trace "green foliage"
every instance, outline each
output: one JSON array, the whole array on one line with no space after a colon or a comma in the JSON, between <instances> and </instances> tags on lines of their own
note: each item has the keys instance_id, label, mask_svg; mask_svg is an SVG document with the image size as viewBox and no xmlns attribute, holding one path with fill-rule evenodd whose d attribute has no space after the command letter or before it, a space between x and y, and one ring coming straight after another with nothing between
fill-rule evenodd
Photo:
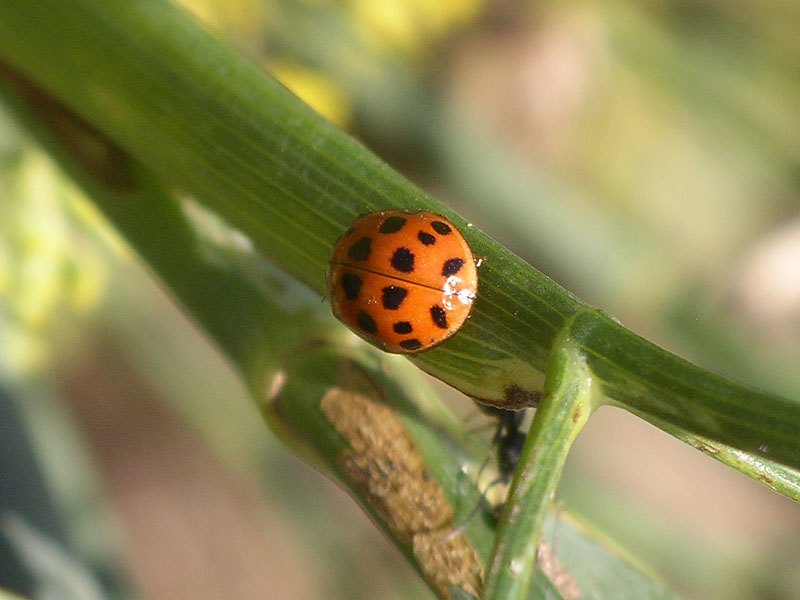
<instances>
[{"instance_id":1,"label":"green foliage","mask_svg":"<svg viewBox=\"0 0 800 600\"><path fill-rule=\"evenodd\" d=\"M700 368L642 339L599 310L593 309L447 207L416 187L295 97L279 83L215 39L174 7L156 0L133 3L81 0L69 4L0 2L0 80L5 97L19 117L80 184L237 369L277 435L342 481L430 582L426 566L356 478L339 463L345 444L336 423L318 414L321 400L331 388L355 385L339 372L343 360L368 370L376 395L400 413L430 471L443 487L447 501L461 509L479 496L474 484L451 480L463 459L477 464L479 451L452 422L441 426L418 402L427 392L404 389L408 365L396 366L395 376L385 376L387 362L353 342L307 295L291 292L287 308L284 276L257 266L261 254L319 295L325 295L325 269L332 244L356 215L386 208L430 209L445 215L459 227L481 260L479 296L470 320L450 342L410 360L465 394L496 405L515 408L534 404L540 390L556 386L547 362L569 347L586 367L585 377L598 397L592 402L618 405L792 498L800 500L800 401L756 390ZM575 562L568 565L584 589L593 588L600 597L644 597L669 597L658 582L602 546L594 553L592 537L576 533ZM534 515L527 546L533 548L573 435L563 435L564 444L521 509ZM470 527L470 537L484 563L488 562L494 526L483 523ZM231 226L253 245L244 250L220 242ZM601 554L609 557L609 569L601 576L583 570ZM543 597L558 597L539 572L529 571ZM535 426L529 444L531 449L548 437ZM498 547L514 539L500 524ZM534 200L546 204L549 190L540 188Z\"/></svg>"}]
</instances>

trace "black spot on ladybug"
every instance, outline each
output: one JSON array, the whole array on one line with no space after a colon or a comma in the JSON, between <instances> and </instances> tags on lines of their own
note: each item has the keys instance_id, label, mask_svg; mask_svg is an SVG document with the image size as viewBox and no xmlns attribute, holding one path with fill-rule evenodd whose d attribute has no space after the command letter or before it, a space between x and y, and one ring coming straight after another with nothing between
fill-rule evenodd
<instances>
[{"instance_id":1,"label":"black spot on ladybug","mask_svg":"<svg viewBox=\"0 0 800 600\"><path fill-rule=\"evenodd\" d=\"M390 310L394 310L398 309L408 293L407 289L399 286L387 286L382 289L382 301L383 307Z\"/></svg>"},{"instance_id":2,"label":"black spot on ladybug","mask_svg":"<svg viewBox=\"0 0 800 600\"><path fill-rule=\"evenodd\" d=\"M429 233L423 231L419 231L417 237L424 245L429 246L434 244L436 240L435 236Z\"/></svg>"},{"instance_id":3,"label":"black spot on ladybug","mask_svg":"<svg viewBox=\"0 0 800 600\"><path fill-rule=\"evenodd\" d=\"M411 325L408 321L398 321L393 324L393 332L400 334L406 334L411 333L413 329Z\"/></svg>"},{"instance_id":4,"label":"black spot on ladybug","mask_svg":"<svg viewBox=\"0 0 800 600\"><path fill-rule=\"evenodd\" d=\"M443 222L439 221L432 221L431 226L438 234L442 235L446 235L450 234L452 230L450 226Z\"/></svg>"},{"instance_id":5,"label":"black spot on ladybug","mask_svg":"<svg viewBox=\"0 0 800 600\"><path fill-rule=\"evenodd\" d=\"M445 311L439 304L431 306L430 312L432 319L436 326L443 329L447 329L448 325Z\"/></svg>"},{"instance_id":6,"label":"black spot on ladybug","mask_svg":"<svg viewBox=\"0 0 800 600\"><path fill-rule=\"evenodd\" d=\"M386 234L395 233L403 227L408 220L404 217L395 215L388 217L382 221L379 227L379 233Z\"/></svg>"},{"instance_id":7,"label":"black spot on ladybug","mask_svg":"<svg viewBox=\"0 0 800 600\"><path fill-rule=\"evenodd\" d=\"M403 348L407 350L416 350L422 348L422 344L417 338L410 339L401 341L399 345Z\"/></svg>"},{"instance_id":8,"label":"black spot on ladybug","mask_svg":"<svg viewBox=\"0 0 800 600\"><path fill-rule=\"evenodd\" d=\"M442 270L442 276L448 277L456 274L464 264L464 260L461 258L452 258L445 261Z\"/></svg>"},{"instance_id":9,"label":"black spot on ladybug","mask_svg":"<svg viewBox=\"0 0 800 600\"><path fill-rule=\"evenodd\" d=\"M345 293L345 295L348 299L353 300L357 299L359 296L362 284L362 279L357 274L350 272L345 272L342 276L341 281L342 287Z\"/></svg>"},{"instance_id":10,"label":"black spot on ladybug","mask_svg":"<svg viewBox=\"0 0 800 600\"><path fill-rule=\"evenodd\" d=\"M367 313L362 310L359 313L357 317L357 323L360 328L367 333L371 334L375 334L377 331L377 326L373 318Z\"/></svg>"},{"instance_id":11,"label":"black spot on ladybug","mask_svg":"<svg viewBox=\"0 0 800 600\"><path fill-rule=\"evenodd\" d=\"M413 272L414 268L414 254L407 248L401 247L396 249L390 261L393 268L398 271L405 273Z\"/></svg>"},{"instance_id":12,"label":"black spot on ladybug","mask_svg":"<svg viewBox=\"0 0 800 600\"><path fill-rule=\"evenodd\" d=\"M348 258L357 261L365 261L370 257L372 237L362 237L348 249Z\"/></svg>"}]
</instances>

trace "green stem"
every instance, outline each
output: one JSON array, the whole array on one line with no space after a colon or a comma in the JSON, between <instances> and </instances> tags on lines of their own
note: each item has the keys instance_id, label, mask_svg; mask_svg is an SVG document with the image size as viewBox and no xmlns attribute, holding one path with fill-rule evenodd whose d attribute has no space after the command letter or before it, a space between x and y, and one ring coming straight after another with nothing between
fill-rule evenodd
<instances>
[{"instance_id":1,"label":"green stem","mask_svg":"<svg viewBox=\"0 0 800 600\"><path fill-rule=\"evenodd\" d=\"M248 270L242 256L215 246L207 232L188 218L178 195L156 178L141 164L67 107L15 72L5 69L0 62L0 94L28 129L66 171L90 196L103 214L190 313L246 380L258 386L263 384L263 372L279 359L284 349L310 337L321 335L322 325L331 319L317 319L318 305L310 294L293 298L293 319L287 316L279 298L288 278L274 269L263 269L258 272L259 281ZM304 336L297 323L308 324ZM252 259L247 252L241 251L245 258Z\"/></svg>"},{"instance_id":2,"label":"green stem","mask_svg":"<svg viewBox=\"0 0 800 600\"><path fill-rule=\"evenodd\" d=\"M480 270L479 293L469 320L446 344L410 358L417 366L473 397L508 410L529 405L535 400L554 340L567 324L609 401L645 418L800 470L800 402L749 388L699 368L642 339L602 313L580 303L572 295L411 184L295 98L285 88L203 30L175 6L161 0L89 0L24 2L0 0L0 77L12 89L21 81L68 109L105 137L165 189L190 194L248 237L255 249L319 294L326 294L325 272L332 245L357 214L385 208L430 209L448 217L466 237L474 253L486 257ZM249 290L243 289L244 302L236 304L229 321L213 323L228 352L253 378L262 353L258 329L246 330ZM192 283L183 289L211 321L227 289L222 278L202 289ZM132 232L180 220L175 209L155 224L133 202L122 215ZM186 278L180 265L165 262L162 276L172 287L217 276L212 269ZM107 178L128 199L125 187L132 184L113 164L91 171L95 179ZM172 246L194 243L185 231L174 240L167 229L153 251L164 257ZM77 131L58 130L72 150L86 140Z\"/></svg>"},{"instance_id":3,"label":"green stem","mask_svg":"<svg viewBox=\"0 0 800 600\"><path fill-rule=\"evenodd\" d=\"M733 468L770 489L796 501L800 502L800 472L796 469L792 469L774 461L741 450L719 442L710 438L696 435L674 426L669 423L648 416L647 420L664 431L718 461Z\"/></svg>"},{"instance_id":4,"label":"green stem","mask_svg":"<svg viewBox=\"0 0 800 600\"><path fill-rule=\"evenodd\" d=\"M529 598L536 561L538 538L572 443L587 420L595 404L595 389L592 376L577 345L567 338L555 350L549 362L545 382L545 388L530 429L499 525L493 557L487 574L483 597L488 600L495 599Z\"/></svg>"}]
</instances>

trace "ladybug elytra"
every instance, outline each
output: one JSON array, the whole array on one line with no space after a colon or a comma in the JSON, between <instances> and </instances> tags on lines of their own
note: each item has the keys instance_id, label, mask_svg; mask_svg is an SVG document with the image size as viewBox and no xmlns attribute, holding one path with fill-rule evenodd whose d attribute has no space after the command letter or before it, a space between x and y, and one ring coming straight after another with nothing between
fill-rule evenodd
<instances>
[{"instance_id":1,"label":"ladybug elytra","mask_svg":"<svg viewBox=\"0 0 800 600\"><path fill-rule=\"evenodd\" d=\"M477 271L472 253L465 239L446 218L427 211L411 213L398 210L385 210L359 216L334 245L327 276L333 314L361 336L392 353L412 353L428 349L446 340L460 328L468 316L477 293Z\"/></svg>"}]
</instances>

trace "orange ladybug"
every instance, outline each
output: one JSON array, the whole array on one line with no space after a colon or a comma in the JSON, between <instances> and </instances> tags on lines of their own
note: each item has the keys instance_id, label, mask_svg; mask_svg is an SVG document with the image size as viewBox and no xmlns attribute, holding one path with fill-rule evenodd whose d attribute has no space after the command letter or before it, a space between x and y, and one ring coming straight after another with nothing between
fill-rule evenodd
<instances>
[{"instance_id":1,"label":"orange ladybug","mask_svg":"<svg viewBox=\"0 0 800 600\"><path fill-rule=\"evenodd\" d=\"M355 220L334 246L327 273L328 286L334 315L362 337L391 353L414 353L436 346L451 337L467 319L477 292L477 270L472 252L465 239L447 219L431 212L406 212L399 210L385 210L362 215Z\"/></svg>"}]
</instances>

